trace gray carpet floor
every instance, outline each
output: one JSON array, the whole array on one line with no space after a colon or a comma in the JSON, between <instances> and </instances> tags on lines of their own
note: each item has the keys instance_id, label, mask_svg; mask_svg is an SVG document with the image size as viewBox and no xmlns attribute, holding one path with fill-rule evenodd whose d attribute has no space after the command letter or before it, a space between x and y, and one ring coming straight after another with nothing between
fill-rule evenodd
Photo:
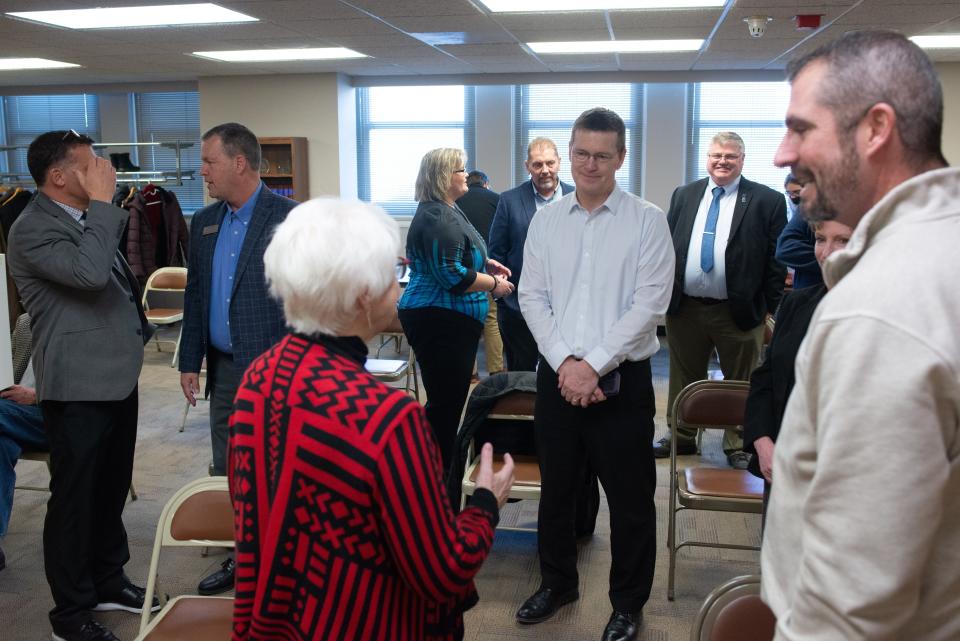
<instances>
[{"instance_id":1,"label":"gray carpet floor","mask_svg":"<svg viewBox=\"0 0 960 641\"><path fill-rule=\"evenodd\" d=\"M151 344L145 351L145 364L140 381L140 421L134 475L139 500L128 503L125 513L131 556L126 572L137 583L145 585L157 519L165 502L181 485L206 474L210 456L207 406L202 402L187 413L184 432L179 432L185 404L179 388L179 375L170 365L169 346L160 354ZM492 553L476 579L482 602L466 615L468 641L520 639L558 641L598 639L611 612L607 594L610 553L608 511L603 502L595 535L579 546L580 600L562 609L553 619L535 626L521 626L514 621L515 609L540 585L535 533L498 530ZM645 610L645 625L640 637L645 641L685 641L697 611L710 590L731 577L758 572L757 552L691 548L680 551L677 573L677 599L671 603L666 597L668 558L666 546L668 486L668 460L657 462L658 553L653 592ZM17 490L8 534L0 543L7 557L7 568L0 572L0 641L45 641L51 638L47 614L53 603L44 577L41 544L46 492ZM164 552L158 590L169 595L191 592L200 579L220 566L226 554L220 549L203 556L193 548ZM705 539L755 544L759 542L759 516L751 515L688 512L681 515L681 533ZM665 348L654 358L658 438L663 432L667 388L666 369L667 354ZM140 617L123 613L99 613L94 616L126 641L136 636ZM535 525L537 506L532 500L507 505L501 521L506 525ZM18 466L18 482L43 486L49 478L44 464L23 460ZM718 436L704 440L703 462L716 465L724 464ZM689 465L700 461L700 457L683 457ZM388 347L382 357L393 357Z\"/></svg>"}]
</instances>

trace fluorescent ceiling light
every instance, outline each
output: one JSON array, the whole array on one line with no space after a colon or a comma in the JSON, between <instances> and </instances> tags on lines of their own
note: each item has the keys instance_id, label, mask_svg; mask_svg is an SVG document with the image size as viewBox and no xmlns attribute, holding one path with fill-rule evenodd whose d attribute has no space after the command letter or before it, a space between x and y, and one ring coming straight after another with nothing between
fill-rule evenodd
<instances>
[{"instance_id":1,"label":"fluorescent ceiling light","mask_svg":"<svg viewBox=\"0 0 960 641\"><path fill-rule=\"evenodd\" d=\"M678 39L674 40L643 40L601 41L549 42L526 43L533 52L543 54L584 54L607 53L658 53L692 51L699 50L704 41L700 39Z\"/></svg>"},{"instance_id":2,"label":"fluorescent ceiling light","mask_svg":"<svg viewBox=\"0 0 960 641\"><path fill-rule=\"evenodd\" d=\"M721 7L725 4L725 0L554 0L546 5L542 1L528 0L479 0L492 12L535 12L576 11L621 10L696 8L706 8Z\"/></svg>"},{"instance_id":3,"label":"fluorescent ceiling light","mask_svg":"<svg viewBox=\"0 0 960 641\"><path fill-rule=\"evenodd\" d=\"M960 34L955 33L953 34L943 34L915 36L909 39L922 48L929 49L960 48Z\"/></svg>"},{"instance_id":4,"label":"fluorescent ceiling light","mask_svg":"<svg viewBox=\"0 0 960 641\"><path fill-rule=\"evenodd\" d=\"M250 50L206 51L193 52L194 55L206 58L229 62L264 62L310 60L324 60L362 58L369 57L364 54L342 47L324 48L274 49Z\"/></svg>"},{"instance_id":5,"label":"fluorescent ceiling light","mask_svg":"<svg viewBox=\"0 0 960 641\"><path fill-rule=\"evenodd\" d=\"M210 3L188 4L61 10L18 12L6 13L10 16L72 29L134 28L143 27L227 23L253 22L259 19Z\"/></svg>"},{"instance_id":6,"label":"fluorescent ceiling light","mask_svg":"<svg viewBox=\"0 0 960 641\"><path fill-rule=\"evenodd\" d=\"M41 58L0 58L0 70L26 70L43 69L66 68L78 67L80 65Z\"/></svg>"}]
</instances>

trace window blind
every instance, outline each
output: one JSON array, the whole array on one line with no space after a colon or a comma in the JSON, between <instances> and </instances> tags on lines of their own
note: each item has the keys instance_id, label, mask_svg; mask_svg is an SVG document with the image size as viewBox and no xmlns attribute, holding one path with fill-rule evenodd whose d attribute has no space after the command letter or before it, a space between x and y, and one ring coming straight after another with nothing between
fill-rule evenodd
<instances>
[{"instance_id":1,"label":"window blind","mask_svg":"<svg viewBox=\"0 0 960 641\"><path fill-rule=\"evenodd\" d=\"M416 209L415 182L423 155L429 150L440 147L464 148L469 158L473 158L475 147L475 93L472 86L405 86L360 88L357 93L358 161L358 187L360 198L381 206L394 215L412 215Z\"/></svg>"},{"instance_id":2,"label":"window blind","mask_svg":"<svg viewBox=\"0 0 960 641\"><path fill-rule=\"evenodd\" d=\"M192 180L184 180L182 185L158 183L163 187L175 193L182 209L187 214L203 207L204 183L199 174L200 166L200 141L199 96L198 92L160 92L133 94L136 137L136 142L171 142L175 141L192 142L194 146L182 149L180 154L181 170L194 172ZM176 153L174 149L160 146L133 147L132 156L143 171L173 171L176 167Z\"/></svg>"},{"instance_id":3,"label":"window blind","mask_svg":"<svg viewBox=\"0 0 960 641\"><path fill-rule=\"evenodd\" d=\"M749 82L719 83L696 83L688 85L688 134L687 179L691 181L706 177L706 158L712 136L721 131L734 131L744 139L746 149L743 175L749 179L782 192L784 179L789 171L772 165L775 153L785 133L784 118L789 101L790 85L784 82Z\"/></svg>"},{"instance_id":4,"label":"window blind","mask_svg":"<svg viewBox=\"0 0 960 641\"><path fill-rule=\"evenodd\" d=\"M4 144L22 146L24 148L6 152L6 171L27 174L26 148L38 135L47 131L73 129L98 141L100 137L100 122L98 98L94 95L80 94L76 95L34 96L9 96L3 98Z\"/></svg>"}]
</instances>

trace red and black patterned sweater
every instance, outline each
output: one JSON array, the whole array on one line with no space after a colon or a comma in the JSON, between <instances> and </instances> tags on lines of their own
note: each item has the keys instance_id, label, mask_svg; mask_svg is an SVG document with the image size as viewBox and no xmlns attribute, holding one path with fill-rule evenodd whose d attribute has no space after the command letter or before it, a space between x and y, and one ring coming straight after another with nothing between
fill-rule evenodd
<instances>
[{"instance_id":1,"label":"red and black patterned sweater","mask_svg":"<svg viewBox=\"0 0 960 641\"><path fill-rule=\"evenodd\" d=\"M282 640L286 641L449 640L463 637L462 613L478 599L472 581L490 550L498 515L495 497L486 489L474 495L470 507L455 517L443 485L439 452L420 405L401 391L385 386L363 370L366 348L361 340L291 334L250 364L239 389L231 422L229 473L235 514L236 582L233 641Z\"/></svg>"}]
</instances>

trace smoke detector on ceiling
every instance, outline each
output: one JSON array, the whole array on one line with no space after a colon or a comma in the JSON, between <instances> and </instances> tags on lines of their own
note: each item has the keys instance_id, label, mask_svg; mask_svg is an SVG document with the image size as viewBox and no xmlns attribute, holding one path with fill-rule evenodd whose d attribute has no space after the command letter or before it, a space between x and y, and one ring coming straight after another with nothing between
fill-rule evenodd
<instances>
[{"instance_id":1,"label":"smoke detector on ceiling","mask_svg":"<svg viewBox=\"0 0 960 641\"><path fill-rule=\"evenodd\" d=\"M751 37L755 38L759 38L764 35L768 22L772 21L771 17L764 15L755 15L743 19L743 21L747 23L748 31Z\"/></svg>"}]
</instances>

